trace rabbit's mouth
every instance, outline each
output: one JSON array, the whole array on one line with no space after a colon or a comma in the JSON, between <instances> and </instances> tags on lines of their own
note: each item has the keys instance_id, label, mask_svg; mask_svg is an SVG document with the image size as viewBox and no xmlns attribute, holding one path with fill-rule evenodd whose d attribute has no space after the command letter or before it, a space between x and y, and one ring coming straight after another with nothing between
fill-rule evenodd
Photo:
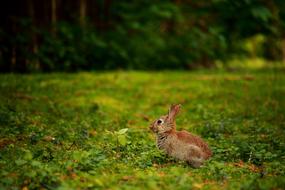
<instances>
[{"instance_id":1,"label":"rabbit's mouth","mask_svg":"<svg viewBox=\"0 0 285 190\"><path fill-rule=\"evenodd\" d=\"M152 125L148 128L153 132L156 133L158 132L157 128Z\"/></svg>"}]
</instances>

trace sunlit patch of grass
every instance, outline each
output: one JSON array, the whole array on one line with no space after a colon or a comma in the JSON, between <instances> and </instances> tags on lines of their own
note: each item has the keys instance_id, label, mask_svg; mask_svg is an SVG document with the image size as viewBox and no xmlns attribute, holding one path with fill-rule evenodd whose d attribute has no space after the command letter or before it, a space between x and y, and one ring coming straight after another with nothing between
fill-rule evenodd
<instances>
[{"instance_id":1,"label":"sunlit patch of grass","mask_svg":"<svg viewBox=\"0 0 285 190\"><path fill-rule=\"evenodd\" d=\"M120 101L114 98L106 96L104 97L105 96L100 96L95 98L91 101L93 102L108 108L111 110L117 111L121 112L127 109L128 107L127 105Z\"/></svg>"},{"instance_id":2,"label":"sunlit patch of grass","mask_svg":"<svg viewBox=\"0 0 285 190\"><path fill-rule=\"evenodd\" d=\"M262 58L256 57L254 57L250 59L249 58L243 59L233 59L226 64L229 65L230 68L234 68L239 69L237 68L248 69L262 69L267 67L268 68L272 67L273 64L275 66L273 67L279 66L284 67L284 64L280 63L270 63L266 60Z\"/></svg>"}]
</instances>

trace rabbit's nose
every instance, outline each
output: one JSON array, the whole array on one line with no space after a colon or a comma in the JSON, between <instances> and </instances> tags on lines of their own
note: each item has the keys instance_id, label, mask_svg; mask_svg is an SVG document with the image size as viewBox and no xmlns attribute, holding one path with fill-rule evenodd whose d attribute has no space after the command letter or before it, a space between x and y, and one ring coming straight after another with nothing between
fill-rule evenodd
<instances>
[{"instance_id":1,"label":"rabbit's nose","mask_svg":"<svg viewBox=\"0 0 285 190\"><path fill-rule=\"evenodd\" d=\"M158 131L158 130L155 126L151 126L150 129L152 132L157 133Z\"/></svg>"}]
</instances>

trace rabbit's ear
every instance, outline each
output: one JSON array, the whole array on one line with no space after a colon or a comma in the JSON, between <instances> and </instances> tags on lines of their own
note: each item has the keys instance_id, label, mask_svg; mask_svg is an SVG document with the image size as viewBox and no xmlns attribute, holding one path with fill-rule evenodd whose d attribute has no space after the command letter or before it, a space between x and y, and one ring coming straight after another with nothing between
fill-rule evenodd
<instances>
[{"instance_id":1,"label":"rabbit's ear","mask_svg":"<svg viewBox=\"0 0 285 190\"><path fill-rule=\"evenodd\" d=\"M180 104L174 104L176 105L172 105L169 109L168 117L169 121L174 121L176 116L180 110L181 106Z\"/></svg>"}]
</instances>

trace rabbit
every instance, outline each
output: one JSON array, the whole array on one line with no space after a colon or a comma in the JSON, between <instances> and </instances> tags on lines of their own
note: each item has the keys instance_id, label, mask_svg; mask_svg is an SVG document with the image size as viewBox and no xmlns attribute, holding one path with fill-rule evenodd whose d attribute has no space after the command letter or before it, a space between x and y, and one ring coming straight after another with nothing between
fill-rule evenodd
<instances>
[{"instance_id":1,"label":"rabbit","mask_svg":"<svg viewBox=\"0 0 285 190\"><path fill-rule=\"evenodd\" d=\"M150 129L156 134L156 139L157 147L162 150L167 154L172 157L176 158L176 159L188 162L192 167L197 168L203 164L205 160L209 159L213 155L207 143L199 137L192 134L184 130L182 131L176 131L176 126L175 119L177 115L180 110L181 106L180 104L176 104L171 106L167 115L162 116L156 120L150 125Z\"/></svg>"}]
</instances>

